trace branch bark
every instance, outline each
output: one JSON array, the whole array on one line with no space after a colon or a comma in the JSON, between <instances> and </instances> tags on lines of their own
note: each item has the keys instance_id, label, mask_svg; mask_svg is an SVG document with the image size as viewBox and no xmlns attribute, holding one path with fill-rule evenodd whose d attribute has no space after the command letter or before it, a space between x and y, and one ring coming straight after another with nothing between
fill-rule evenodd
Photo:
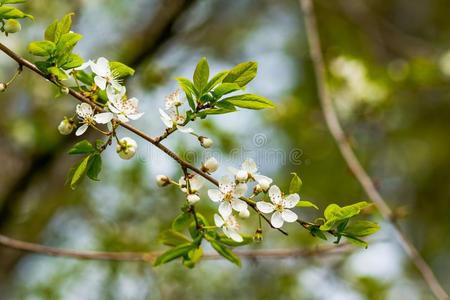
<instances>
[{"instance_id":1,"label":"branch bark","mask_svg":"<svg viewBox=\"0 0 450 300\"><path fill-rule=\"evenodd\" d=\"M315 74L317 87L324 117L329 130L335 141L343 157L349 168L360 183L366 193L376 206L385 220L391 224L395 230L399 242L404 250L418 270L436 298L440 300L450 300L448 295L441 285L430 267L410 240L406 236L399 225L396 221L389 206L382 196L376 188L374 183L359 161L357 157L353 151L341 125L334 107L326 82L325 64L323 59L319 35L312 0L299 0L305 20L308 43Z\"/></svg>"}]
</instances>

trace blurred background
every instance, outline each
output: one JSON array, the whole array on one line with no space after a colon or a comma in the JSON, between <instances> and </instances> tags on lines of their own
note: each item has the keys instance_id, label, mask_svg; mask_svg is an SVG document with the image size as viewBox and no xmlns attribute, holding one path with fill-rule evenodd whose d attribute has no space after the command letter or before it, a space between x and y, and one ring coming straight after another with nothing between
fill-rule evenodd
<instances>
[{"instance_id":1,"label":"blurred background","mask_svg":"<svg viewBox=\"0 0 450 300\"><path fill-rule=\"evenodd\" d=\"M196 164L208 156L216 156L222 165L218 175L226 172L226 165L238 166L245 157L254 157L263 172L286 189L291 172L298 172L303 179L302 198L317 203L322 210L331 202L343 205L368 199L343 162L322 118L307 48L303 22L297 1L256 0L154 0L59 0L55 1L30 1L20 7L37 18L35 22L23 21L21 33L1 38L3 43L27 58L26 47L30 41L41 39L46 25L69 12L76 12L73 30L84 35L75 52L92 59L102 56L127 63L138 71L128 83L129 94L139 98L145 115L135 125L153 135L159 135L164 128L159 119L158 108L163 106L165 96L177 88L174 76L191 76L199 57L206 56L214 73L243 61L256 60L259 64L258 77L250 84L249 91L266 96L277 103L276 110L248 111L214 117L197 123L196 130L214 139L215 147L207 151L200 150L196 141L181 134L172 135L165 143ZM450 189L450 26L448 1L364 0L316 0L316 10L330 84L338 113L358 155L383 194L400 217L402 226L429 263L446 289L450 292L450 222L448 217ZM185 197L174 188L156 188L154 176L161 173L178 178L180 171L170 159L140 140L138 156L130 161L121 161L113 149L106 151L101 182L84 181L75 192L64 184L66 173L77 158L65 154L77 138L59 135L57 126L64 115L72 115L76 102L68 97L55 98L57 89L28 71L24 71L9 89L0 95L2 114L0 124L0 233L20 239L60 247L89 250L146 251L166 249L158 242L158 236L178 213ZM203 261L192 271L175 262L155 269L144 263L120 263L85 261L39 256L0 247L0 299L346 299L433 299L421 278L397 244L390 226L374 215L383 228L371 239L369 249L355 249L343 255L306 258L244 260L240 269L225 261ZM256 249L287 248L310 248L321 243L294 225L288 225L289 238L267 229L263 243L251 246ZM0 52L0 79L6 81L14 72L16 65ZM204 195L198 210L211 217L214 205ZM313 220L320 214L303 208L300 217ZM256 227L250 220L244 230L251 234Z\"/></svg>"}]
</instances>

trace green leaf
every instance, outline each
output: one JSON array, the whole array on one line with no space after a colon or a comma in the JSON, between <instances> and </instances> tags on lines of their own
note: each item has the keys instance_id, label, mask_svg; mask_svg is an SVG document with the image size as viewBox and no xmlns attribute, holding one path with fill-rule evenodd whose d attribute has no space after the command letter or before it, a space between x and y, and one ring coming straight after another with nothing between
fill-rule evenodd
<instances>
[{"instance_id":1,"label":"green leaf","mask_svg":"<svg viewBox=\"0 0 450 300\"><path fill-rule=\"evenodd\" d=\"M68 152L68 154L83 154L92 153L96 151L95 147L88 141L87 140L83 140L74 145Z\"/></svg>"},{"instance_id":2,"label":"green leaf","mask_svg":"<svg viewBox=\"0 0 450 300\"><path fill-rule=\"evenodd\" d=\"M344 236L346 237L348 242L356 246L366 248L367 250L368 244L368 243L362 240L355 237L349 236Z\"/></svg>"},{"instance_id":3,"label":"green leaf","mask_svg":"<svg viewBox=\"0 0 450 300\"><path fill-rule=\"evenodd\" d=\"M169 262L173 260L188 254L188 253L192 248L193 250L193 246L189 243L190 244L185 244L179 245L165 252L158 257L153 264L155 267Z\"/></svg>"},{"instance_id":4,"label":"green leaf","mask_svg":"<svg viewBox=\"0 0 450 300\"><path fill-rule=\"evenodd\" d=\"M73 173L73 175L70 182L70 185L72 189L75 189L77 185L82 178L86 171L90 157L90 155L87 155L76 168Z\"/></svg>"},{"instance_id":5,"label":"green leaf","mask_svg":"<svg viewBox=\"0 0 450 300\"><path fill-rule=\"evenodd\" d=\"M362 237L370 235L376 233L380 228L380 227L377 223L369 221L360 220L352 222L350 225L349 224L345 230L345 234L352 235L350 236Z\"/></svg>"},{"instance_id":6,"label":"green leaf","mask_svg":"<svg viewBox=\"0 0 450 300\"><path fill-rule=\"evenodd\" d=\"M176 79L181 87L185 93L188 100L189 105L192 110L195 110L196 106L193 97L192 99L192 95L197 95L197 91L193 84L189 79L182 77L177 77Z\"/></svg>"},{"instance_id":7,"label":"green leaf","mask_svg":"<svg viewBox=\"0 0 450 300\"><path fill-rule=\"evenodd\" d=\"M199 93L201 95L204 90L204 87L207 85L209 77L209 66L206 57L202 57L198 63L194 72L193 79L194 85Z\"/></svg>"},{"instance_id":8,"label":"green leaf","mask_svg":"<svg viewBox=\"0 0 450 300\"><path fill-rule=\"evenodd\" d=\"M57 67L49 67L47 70L49 73L55 75L58 80L64 80L68 79L68 75L59 68Z\"/></svg>"},{"instance_id":9,"label":"green leaf","mask_svg":"<svg viewBox=\"0 0 450 300\"><path fill-rule=\"evenodd\" d=\"M119 62L114 61L109 63L112 73L118 77L118 78L122 78L134 75L135 71L135 70L128 66L120 62Z\"/></svg>"},{"instance_id":10,"label":"green leaf","mask_svg":"<svg viewBox=\"0 0 450 300\"><path fill-rule=\"evenodd\" d=\"M219 243L218 241L210 240L210 242L212 246L220 255L236 265L240 267L241 265L241 263L239 257L235 254L228 248Z\"/></svg>"},{"instance_id":11,"label":"green leaf","mask_svg":"<svg viewBox=\"0 0 450 300\"><path fill-rule=\"evenodd\" d=\"M322 226L321 224L320 229L325 231L331 229L341 221L352 217L360 213L360 210L366 207L372 205L364 201L355 204L342 207L336 204L332 204L328 205L324 212L324 215L327 221Z\"/></svg>"},{"instance_id":12,"label":"green leaf","mask_svg":"<svg viewBox=\"0 0 450 300\"><path fill-rule=\"evenodd\" d=\"M235 247L241 246L249 244L253 242L253 236L247 235L240 235L243 237L243 241L241 242L237 242L223 235L221 235L217 237L218 242L219 242L224 245L228 246Z\"/></svg>"},{"instance_id":13,"label":"green leaf","mask_svg":"<svg viewBox=\"0 0 450 300\"><path fill-rule=\"evenodd\" d=\"M15 4L24 3L28 0L4 0L0 1L1 4Z\"/></svg>"},{"instance_id":14,"label":"green leaf","mask_svg":"<svg viewBox=\"0 0 450 300\"><path fill-rule=\"evenodd\" d=\"M187 227L191 222L191 214L186 212L184 212L182 213L176 217L172 223L172 229L176 231L180 231Z\"/></svg>"},{"instance_id":15,"label":"green leaf","mask_svg":"<svg viewBox=\"0 0 450 300\"><path fill-rule=\"evenodd\" d=\"M80 34L72 32L68 32L61 35L57 43L56 44L56 52L58 56L70 53L78 42L78 41L82 39L83 36Z\"/></svg>"},{"instance_id":16,"label":"green leaf","mask_svg":"<svg viewBox=\"0 0 450 300\"><path fill-rule=\"evenodd\" d=\"M312 207L318 210L319 210L318 206L309 201L307 201L301 200L303 201L299 201L296 206L299 207Z\"/></svg>"},{"instance_id":17,"label":"green leaf","mask_svg":"<svg viewBox=\"0 0 450 300\"><path fill-rule=\"evenodd\" d=\"M0 6L0 19L12 19L29 18L33 20L34 19L32 15L27 14L16 8L11 6Z\"/></svg>"},{"instance_id":18,"label":"green leaf","mask_svg":"<svg viewBox=\"0 0 450 300\"><path fill-rule=\"evenodd\" d=\"M83 83L89 86L93 84L94 83L94 79L92 74L89 74L84 71L80 70L79 70L74 74L76 74L76 78Z\"/></svg>"},{"instance_id":19,"label":"green leaf","mask_svg":"<svg viewBox=\"0 0 450 300\"><path fill-rule=\"evenodd\" d=\"M100 154L97 153L92 155L89 161L87 172L87 176L91 179L95 181L99 181L98 176L100 174L102 167L102 159Z\"/></svg>"},{"instance_id":20,"label":"green leaf","mask_svg":"<svg viewBox=\"0 0 450 300\"><path fill-rule=\"evenodd\" d=\"M70 29L71 29L72 21L72 15L73 17L74 13L69 13L64 16L59 23L60 30L62 35L69 33Z\"/></svg>"},{"instance_id":21,"label":"green leaf","mask_svg":"<svg viewBox=\"0 0 450 300\"><path fill-rule=\"evenodd\" d=\"M209 91L222 82L223 78L228 74L228 71L222 71L213 76L213 78L209 81L205 87L205 91Z\"/></svg>"},{"instance_id":22,"label":"green leaf","mask_svg":"<svg viewBox=\"0 0 450 300\"><path fill-rule=\"evenodd\" d=\"M256 95L252 94L242 94L244 95L239 95L231 97L226 98L221 101L224 101L230 103L238 107L250 109L258 109L271 108L275 107L275 106L272 101L269 100L261 96Z\"/></svg>"},{"instance_id":23,"label":"green leaf","mask_svg":"<svg viewBox=\"0 0 450 300\"><path fill-rule=\"evenodd\" d=\"M54 42L58 42L63 34L69 33L71 28L72 20L73 13L69 13L63 17L61 21L56 20L49 25L45 31L44 36L46 40Z\"/></svg>"},{"instance_id":24,"label":"green leaf","mask_svg":"<svg viewBox=\"0 0 450 300\"><path fill-rule=\"evenodd\" d=\"M66 70L75 68L81 66L84 62L84 61L79 55L71 53L68 57L67 57L65 61L61 66L62 68Z\"/></svg>"},{"instance_id":25,"label":"green leaf","mask_svg":"<svg viewBox=\"0 0 450 300\"><path fill-rule=\"evenodd\" d=\"M320 227L315 226L311 226L309 229L309 230L311 234L312 235L321 239L326 240L327 240L327 238L325 234L318 228Z\"/></svg>"},{"instance_id":26,"label":"green leaf","mask_svg":"<svg viewBox=\"0 0 450 300\"><path fill-rule=\"evenodd\" d=\"M181 233L172 229L171 229L163 231L159 237L159 241L164 244L170 246L176 246L187 243L191 243L191 242L188 237Z\"/></svg>"},{"instance_id":27,"label":"green leaf","mask_svg":"<svg viewBox=\"0 0 450 300\"><path fill-rule=\"evenodd\" d=\"M49 41L55 42L56 40L55 36L58 29L58 20L55 20L54 22L49 25L45 31L44 36L45 39ZM59 39L60 34L61 34L59 30L58 37Z\"/></svg>"},{"instance_id":28,"label":"green leaf","mask_svg":"<svg viewBox=\"0 0 450 300\"><path fill-rule=\"evenodd\" d=\"M290 194L299 193L300 190L302 185L302 181L299 176L295 173L294 172L290 174L294 177L291 180L289 188L289 192Z\"/></svg>"},{"instance_id":29,"label":"green leaf","mask_svg":"<svg viewBox=\"0 0 450 300\"><path fill-rule=\"evenodd\" d=\"M250 62L244 62L237 65L231 69L227 75L223 80L224 83L235 83L242 87L246 86L250 81L254 79L257 73L257 63L252 61L248 61Z\"/></svg>"},{"instance_id":30,"label":"green leaf","mask_svg":"<svg viewBox=\"0 0 450 300\"><path fill-rule=\"evenodd\" d=\"M49 41L34 41L36 42L31 42L28 46L28 52L33 55L38 56L49 56L53 54L56 48L56 46L53 42Z\"/></svg>"},{"instance_id":31,"label":"green leaf","mask_svg":"<svg viewBox=\"0 0 450 300\"><path fill-rule=\"evenodd\" d=\"M214 89L213 94L216 98L219 98L226 94L236 91L240 89L240 87L238 84L234 83L222 83Z\"/></svg>"}]
</instances>

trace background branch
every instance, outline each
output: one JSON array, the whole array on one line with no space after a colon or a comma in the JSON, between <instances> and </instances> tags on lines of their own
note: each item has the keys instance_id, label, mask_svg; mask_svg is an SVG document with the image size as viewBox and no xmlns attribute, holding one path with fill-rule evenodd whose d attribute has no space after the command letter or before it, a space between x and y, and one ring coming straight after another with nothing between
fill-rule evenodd
<instances>
[{"instance_id":1,"label":"background branch","mask_svg":"<svg viewBox=\"0 0 450 300\"><path fill-rule=\"evenodd\" d=\"M352 149L349 143L338 118L335 110L327 87L326 80L325 67L323 59L319 36L312 0L299 0L304 15L307 35L310 52L316 78L317 87L324 117L330 132L335 140L342 155L349 168L358 180L369 197L374 203L382 215L394 228L401 245L411 260L417 268L425 281L437 299L444 300L448 300L449 296L438 281L431 268L420 254L412 243L405 235L399 225L393 217L392 211L376 188L374 183L361 164Z\"/></svg>"}]
</instances>

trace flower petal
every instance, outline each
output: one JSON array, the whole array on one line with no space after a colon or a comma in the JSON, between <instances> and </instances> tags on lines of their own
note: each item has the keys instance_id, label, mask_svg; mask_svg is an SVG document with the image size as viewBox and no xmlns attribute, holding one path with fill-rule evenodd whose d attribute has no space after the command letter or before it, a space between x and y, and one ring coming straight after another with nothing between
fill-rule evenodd
<instances>
[{"instance_id":1,"label":"flower petal","mask_svg":"<svg viewBox=\"0 0 450 300\"><path fill-rule=\"evenodd\" d=\"M228 230L228 236L233 240L240 243L241 241L242 243L243 239L241 235L236 231L232 229L228 229L227 232ZM225 231L224 232L225 234Z\"/></svg>"},{"instance_id":2,"label":"flower petal","mask_svg":"<svg viewBox=\"0 0 450 300\"><path fill-rule=\"evenodd\" d=\"M272 185L269 190L269 196L271 200L274 204L281 204L282 201L281 192L278 186L274 185Z\"/></svg>"},{"instance_id":3,"label":"flower petal","mask_svg":"<svg viewBox=\"0 0 450 300\"><path fill-rule=\"evenodd\" d=\"M214 221L216 226L218 227L222 227L224 224L225 223L223 219L220 215L216 214L214 214Z\"/></svg>"},{"instance_id":4,"label":"flower petal","mask_svg":"<svg viewBox=\"0 0 450 300\"><path fill-rule=\"evenodd\" d=\"M129 119L122 113L118 114L117 113L117 117L120 121L125 123L129 121Z\"/></svg>"},{"instance_id":5,"label":"flower petal","mask_svg":"<svg viewBox=\"0 0 450 300\"><path fill-rule=\"evenodd\" d=\"M247 184L243 183L239 183L241 184L236 185L235 189L234 194L236 197L240 197L244 195L246 193L247 189Z\"/></svg>"},{"instance_id":6,"label":"flower petal","mask_svg":"<svg viewBox=\"0 0 450 300\"><path fill-rule=\"evenodd\" d=\"M76 136L80 136L81 135L87 130L89 126L86 124L84 124L78 128L75 134Z\"/></svg>"},{"instance_id":7,"label":"flower petal","mask_svg":"<svg viewBox=\"0 0 450 300\"><path fill-rule=\"evenodd\" d=\"M103 112L105 113L101 113L97 114L93 117L94 121L100 124L105 124L111 121L113 117L113 114L109 112Z\"/></svg>"},{"instance_id":8,"label":"flower petal","mask_svg":"<svg viewBox=\"0 0 450 300\"><path fill-rule=\"evenodd\" d=\"M143 113L137 113L135 114L129 114L128 117L129 118L132 120L136 120L143 116L145 114Z\"/></svg>"},{"instance_id":9,"label":"flower petal","mask_svg":"<svg viewBox=\"0 0 450 300\"><path fill-rule=\"evenodd\" d=\"M102 90L105 90L107 81L106 80L105 78L99 76L95 76L94 79L95 84Z\"/></svg>"},{"instance_id":10,"label":"flower petal","mask_svg":"<svg viewBox=\"0 0 450 300\"><path fill-rule=\"evenodd\" d=\"M253 175L253 174L257 172L257 166L254 160L252 159L247 159L242 163L241 168L244 170Z\"/></svg>"},{"instance_id":11,"label":"flower petal","mask_svg":"<svg viewBox=\"0 0 450 300\"><path fill-rule=\"evenodd\" d=\"M195 131L192 128L188 127L180 126L182 125L177 125L177 128L180 132L185 133L191 133Z\"/></svg>"},{"instance_id":12,"label":"flower petal","mask_svg":"<svg viewBox=\"0 0 450 300\"><path fill-rule=\"evenodd\" d=\"M232 199L231 202L232 208L237 211L239 212L247 210L247 203L244 201L240 199Z\"/></svg>"},{"instance_id":13,"label":"flower petal","mask_svg":"<svg viewBox=\"0 0 450 300\"><path fill-rule=\"evenodd\" d=\"M222 201L220 205L218 210L222 217L226 219L227 218L231 215L232 211L232 207L230 203L225 201Z\"/></svg>"},{"instance_id":14,"label":"flower petal","mask_svg":"<svg viewBox=\"0 0 450 300\"><path fill-rule=\"evenodd\" d=\"M273 227L278 228L282 227L284 223L284 221L280 212L278 211L277 211L272 215L271 219L271 223Z\"/></svg>"},{"instance_id":15,"label":"flower petal","mask_svg":"<svg viewBox=\"0 0 450 300\"><path fill-rule=\"evenodd\" d=\"M232 181L230 177L228 176L224 176L220 178L219 181L219 185L228 185L232 183Z\"/></svg>"},{"instance_id":16,"label":"flower petal","mask_svg":"<svg viewBox=\"0 0 450 300\"><path fill-rule=\"evenodd\" d=\"M290 222L290 223L295 222L298 218L297 214L296 214L292 211L288 209L284 209L281 213L283 221Z\"/></svg>"},{"instance_id":17,"label":"flower petal","mask_svg":"<svg viewBox=\"0 0 450 300\"><path fill-rule=\"evenodd\" d=\"M214 202L218 202L222 201L224 196L219 190L215 189L209 189L208 191L208 195L210 199Z\"/></svg>"},{"instance_id":18,"label":"flower petal","mask_svg":"<svg viewBox=\"0 0 450 300\"><path fill-rule=\"evenodd\" d=\"M265 182L265 184L266 182L268 186L269 185L274 181L271 178L266 176L257 174L254 174L252 175L255 180L259 183L260 183L260 184Z\"/></svg>"},{"instance_id":19,"label":"flower petal","mask_svg":"<svg viewBox=\"0 0 450 300\"><path fill-rule=\"evenodd\" d=\"M268 202L263 201L259 201L255 203L259 211L261 211L263 213L272 213L274 210L274 205Z\"/></svg>"},{"instance_id":20,"label":"flower petal","mask_svg":"<svg viewBox=\"0 0 450 300\"><path fill-rule=\"evenodd\" d=\"M159 110L161 117L162 122L167 126L165 127L171 128L174 126L173 122L170 116L165 112L161 109L159 109Z\"/></svg>"},{"instance_id":21,"label":"flower petal","mask_svg":"<svg viewBox=\"0 0 450 300\"><path fill-rule=\"evenodd\" d=\"M296 192L295 194L291 194L285 197L284 201L283 202L283 206L286 208L292 208L296 206L300 199L300 197Z\"/></svg>"},{"instance_id":22,"label":"flower petal","mask_svg":"<svg viewBox=\"0 0 450 300\"><path fill-rule=\"evenodd\" d=\"M91 69L95 74L99 76L106 77L110 71L109 64L108 60L106 58L102 57L99 57L96 63L92 63L91 65Z\"/></svg>"}]
</instances>

